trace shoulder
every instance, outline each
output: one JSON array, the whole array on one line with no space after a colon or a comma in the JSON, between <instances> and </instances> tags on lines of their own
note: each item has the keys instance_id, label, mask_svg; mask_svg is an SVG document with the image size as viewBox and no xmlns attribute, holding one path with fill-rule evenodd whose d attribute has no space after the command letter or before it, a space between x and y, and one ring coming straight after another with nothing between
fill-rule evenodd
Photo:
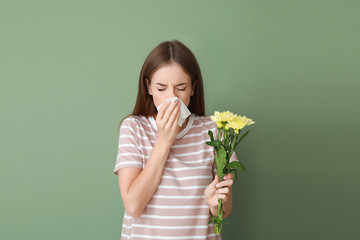
<instances>
[{"instance_id":1,"label":"shoulder","mask_svg":"<svg viewBox=\"0 0 360 240\"><path fill-rule=\"evenodd\" d=\"M130 115L123 119L122 124L123 125L139 124L139 116L134 115Z\"/></svg>"},{"instance_id":2,"label":"shoulder","mask_svg":"<svg viewBox=\"0 0 360 240\"><path fill-rule=\"evenodd\" d=\"M146 125L148 124L148 120L145 116L139 115L130 115L123 119L122 124L123 125L135 125L139 126Z\"/></svg>"},{"instance_id":3,"label":"shoulder","mask_svg":"<svg viewBox=\"0 0 360 240\"><path fill-rule=\"evenodd\" d=\"M216 129L216 123L208 116L201 116L195 115L194 118L193 127L199 127L205 129Z\"/></svg>"},{"instance_id":4,"label":"shoulder","mask_svg":"<svg viewBox=\"0 0 360 240\"><path fill-rule=\"evenodd\" d=\"M132 128L130 129L136 130L143 129L149 126L150 124L149 120L145 116L139 115L130 115L123 119L122 123L121 124L121 129Z\"/></svg>"}]
</instances>

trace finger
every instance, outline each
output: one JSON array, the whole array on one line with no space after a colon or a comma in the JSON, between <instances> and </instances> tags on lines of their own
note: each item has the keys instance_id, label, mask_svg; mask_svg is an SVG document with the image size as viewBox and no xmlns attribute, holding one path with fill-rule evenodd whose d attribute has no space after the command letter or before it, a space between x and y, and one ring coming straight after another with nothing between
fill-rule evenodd
<instances>
[{"instance_id":1,"label":"finger","mask_svg":"<svg viewBox=\"0 0 360 240\"><path fill-rule=\"evenodd\" d=\"M224 201L225 201L227 200L227 196L224 194L217 194L217 196L218 198L223 200Z\"/></svg>"},{"instance_id":2,"label":"finger","mask_svg":"<svg viewBox=\"0 0 360 240\"><path fill-rule=\"evenodd\" d=\"M172 128L176 128L177 124L178 126L178 121L180 114L180 106L178 106L180 105L176 106L171 115L169 119L167 124Z\"/></svg>"},{"instance_id":3,"label":"finger","mask_svg":"<svg viewBox=\"0 0 360 240\"><path fill-rule=\"evenodd\" d=\"M232 186L233 182L233 180L231 179L229 180L225 180L220 182L215 186L218 188L227 187L225 186L229 187Z\"/></svg>"},{"instance_id":4,"label":"finger","mask_svg":"<svg viewBox=\"0 0 360 240\"><path fill-rule=\"evenodd\" d=\"M232 173L230 173L224 176L225 181L226 180L229 179L233 179L234 178L234 174Z\"/></svg>"},{"instance_id":5,"label":"finger","mask_svg":"<svg viewBox=\"0 0 360 240\"><path fill-rule=\"evenodd\" d=\"M217 174L216 174L211 184L210 185L214 188L216 188L217 183L218 185L219 179Z\"/></svg>"},{"instance_id":6,"label":"finger","mask_svg":"<svg viewBox=\"0 0 360 240\"><path fill-rule=\"evenodd\" d=\"M223 187L225 188L221 188L217 190L216 191L217 194L228 194L230 191L228 187Z\"/></svg>"},{"instance_id":7,"label":"finger","mask_svg":"<svg viewBox=\"0 0 360 240\"><path fill-rule=\"evenodd\" d=\"M179 111L179 106L177 102L173 102L170 106L165 114L167 119L166 123L167 127L171 128L173 125L174 121L176 118L176 116Z\"/></svg>"},{"instance_id":8,"label":"finger","mask_svg":"<svg viewBox=\"0 0 360 240\"><path fill-rule=\"evenodd\" d=\"M169 119L171 114L177 105L177 103L176 102L172 102L168 108L166 110L166 112L165 112L161 121L165 122L164 123L168 122Z\"/></svg>"},{"instance_id":9,"label":"finger","mask_svg":"<svg viewBox=\"0 0 360 240\"><path fill-rule=\"evenodd\" d=\"M164 114L166 110L169 106L171 102L169 99L165 99L165 101L158 111L157 118L156 116L156 121L160 121L163 117Z\"/></svg>"}]
</instances>

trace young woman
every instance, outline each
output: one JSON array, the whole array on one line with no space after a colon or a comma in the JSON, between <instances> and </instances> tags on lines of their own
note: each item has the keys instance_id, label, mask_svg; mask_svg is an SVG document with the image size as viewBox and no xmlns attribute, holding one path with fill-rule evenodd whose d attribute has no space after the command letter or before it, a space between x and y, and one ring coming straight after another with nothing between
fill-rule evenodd
<instances>
[{"instance_id":1,"label":"young woman","mask_svg":"<svg viewBox=\"0 0 360 240\"><path fill-rule=\"evenodd\" d=\"M233 175L229 173L221 183L216 174L213 148L204 143L209 140L208 130L216 131L216 124L205 113L202 75L196 59L192 52L179 41L174 40L161 43L150 52L142 67L139 80L137 99L133 113L124 119L121 124L118 151L114 172L118 177L120 190L125 210L122 229L122 239L221 239L220 235L215 233L214 224L207 224L212 215L217 213L218 198L223 199L223 207L226 217L230 214L232 207L232 193ZM181 102L186 105L191 113L180 127L178 124ZM168 101L174 97L178 97L177 101ZM235 153L230 161L237 160Z\"/></svg>"}]
</instances>

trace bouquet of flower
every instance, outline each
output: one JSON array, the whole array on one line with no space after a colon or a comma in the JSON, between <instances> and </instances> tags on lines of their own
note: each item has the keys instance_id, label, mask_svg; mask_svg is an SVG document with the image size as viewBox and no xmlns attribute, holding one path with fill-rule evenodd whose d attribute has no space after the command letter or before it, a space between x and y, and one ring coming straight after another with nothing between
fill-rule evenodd
<instances>
[{"instance_id":1,"label":"bouquet of flower","mask_svg":"<svg viewBox=\"0 0 360 240\"><path fill-rule=\"evenodd\" d=\"M255 123L251 119L234 114L228 111L223 112L219 112L215 111L214 116L211 116L211 119L216 122L217 126L217 133L214 138L214 134L210 129L208 132L211 141L205 143L215 148L215 160L217 172L220 181L222 181L224 176L229 173L233 173L236 181L237 177L237 173L236 170L241 170L245 171L244 166L238 161L229 162L230 159L235 150L235 149L248 133L248 131L241 136L240 135L241 130L246 126ZM217 215L215 215L210 219L209 223L214 222L215 226L216 233L220 233L222 226L223 216L225 213L222 209L222 199L218 199L219 204L218 207Z\"/></svg>"}]
</instances>

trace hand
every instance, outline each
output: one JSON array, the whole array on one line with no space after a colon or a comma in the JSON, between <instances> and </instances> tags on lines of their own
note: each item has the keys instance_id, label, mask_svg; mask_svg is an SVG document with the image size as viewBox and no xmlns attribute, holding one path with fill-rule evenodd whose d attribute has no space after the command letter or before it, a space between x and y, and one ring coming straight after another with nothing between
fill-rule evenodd
<instances>
[{"instance_id":1,"label":"hand","mask_svg":"<svg viewBox=\"0 0 360 240\"><path fill-rule=\"evenodd\" d=\"M210 208L214 208L218 206L218 199L222 199L223 203L227 201L229 197L230 192L231 194L234 175L230 173L224 176L224 180L220 182L219 181L218 175L216 174L214 179L212 183L206 188L204 192L205 198L210 207Z\"/></svg>"},{"instance_id":2,"label":"hand","mask_svg":"<svg viewBox=\"0 0 360 240\"><path fill-rule=\"evenodd\" d=\"M168 99L159 110L156 117L156 122L158 130L158 139L159 139L172 144L174 141L175 137L177 133L179 116L180 116L180 104L179 100L172 102Z\"/></svg>"}]
</instances>

